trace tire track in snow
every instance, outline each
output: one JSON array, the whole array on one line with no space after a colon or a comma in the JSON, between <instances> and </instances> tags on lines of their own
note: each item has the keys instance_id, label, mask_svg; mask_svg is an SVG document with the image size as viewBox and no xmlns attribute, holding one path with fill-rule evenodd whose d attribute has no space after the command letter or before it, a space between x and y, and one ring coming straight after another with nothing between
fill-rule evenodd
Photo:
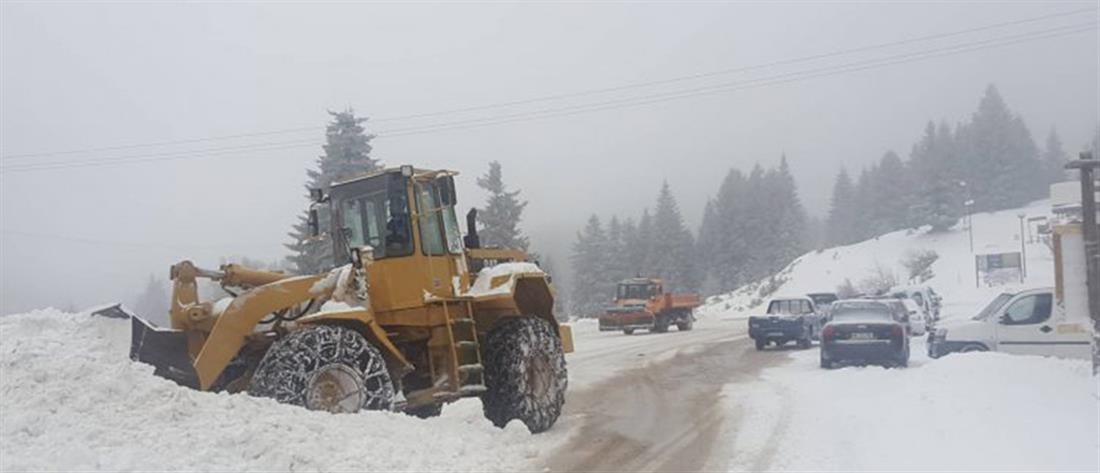
<instances>
[{"instance_id":1,"label":"tire track in snow","mask_svg":"<svg viewBox=\"0 0 1100 473\"><path fill-rule=\"evenodd\" d=\"M580 423L570 441L546 458L550 471L694 471L723 469L729 456L730 445L724 441L725 409L722 400L723 389L728 383L754 379L760 369L788 359L771 353L756 353L746 336L735 333L729 328L715 326L713 331L708 330L673 341L673 334L654 336L653 342L662 342L655 361L648 361L633 368L627 368L587 389L572 393L566 405L566 418ZM632 343L599 350L610 354L641 347ZM589 352L583 363L599 362L597 352ZM674 350L676 355L666 357L661 355ZM664 347L665 340L673 344Z\"/></svg>"}]
</instances>

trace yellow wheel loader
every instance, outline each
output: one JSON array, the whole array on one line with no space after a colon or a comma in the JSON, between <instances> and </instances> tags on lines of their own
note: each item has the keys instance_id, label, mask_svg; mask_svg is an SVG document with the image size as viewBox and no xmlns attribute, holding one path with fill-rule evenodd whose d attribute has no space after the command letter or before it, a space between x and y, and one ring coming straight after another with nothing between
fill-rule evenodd
<instances>
[{"instance_id":1,"label":"yellow wheel loader","mask_svg":"<svg viewBox=\"0 0 1100 473\"><path fill-rule=\"evenodd\" d=\"M309 222L313 234L321 233L320 221L327 221L336 267L327 274L297 276L251 269L232 264L206 271L185 260L172 266L171 328L157 328L133 314L131 358L155 366L155 373L194 389L249 393L316 410L355 412L366 409L397 410L423 417L439 414L442 404L465 397L481 397L486 417L499 427L518 418L534 433L550 429L561 412L567 381L564 353L573 351L571 331L552 316L554 294L548 276L518 250L480 248L473 209L467 216L467 236L462 238L455 212L454 172L402 166L332 184L327 193L314 190ZM216 301L199 301L197 280L216 280L230 296ZM118 306L104 312L118 314Z\"/></svg>"}]
</instances>

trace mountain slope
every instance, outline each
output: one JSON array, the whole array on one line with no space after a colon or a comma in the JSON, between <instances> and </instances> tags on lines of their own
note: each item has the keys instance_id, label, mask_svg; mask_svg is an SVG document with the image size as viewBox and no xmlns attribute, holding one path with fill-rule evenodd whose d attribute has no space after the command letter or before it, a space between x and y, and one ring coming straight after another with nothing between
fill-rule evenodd
<instances>
[{"instance_id":1,"label":"mountain slope","mask_svg":"<svg viewBox=\"0 0 1100 473\"><path fill-rule=\"evenodd\" d=\"M1020 251L1020 213L1030 217L1050 215L1050 205L1045 199L1021 208L973 215L974 251L970 251L969 234L963 221L947 232L929 233L927 228L895 231L855 244L810 252L798 258L774 276L742 287L729 293L711 297L700 311L702 315L725 318L744 317L755 311L772 296L834 291L847 280L859 288L863 282L879 273L893 274L902 285L907 282L907 273L901 262L911 251L932 250L940 256L932 266L933 277L925 282L944 297L943 316L947 318L970 316L995 295L1008 289L1021 286L1033 287L1054 285L1052 252L1043 242L1026 243L1027 279L1021 284L1017 282L998 287L975 287L975 254L982 254Z\"/></svg>"}]
</instances>

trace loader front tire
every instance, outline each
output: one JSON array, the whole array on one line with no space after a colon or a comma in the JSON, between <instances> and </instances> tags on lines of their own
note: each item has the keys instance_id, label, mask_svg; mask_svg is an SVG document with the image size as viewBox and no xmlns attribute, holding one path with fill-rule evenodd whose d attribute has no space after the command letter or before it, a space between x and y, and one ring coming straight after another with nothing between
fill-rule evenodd
<instances>
[{"instance_id":1,"label":"loader front tire","mask_svg":"<svg viewBox=\"0 0 1100 473\"><path fill-rule=\"evenodd\" d=\"M319 325L300 329L275 342L261 360L251 380L248 394L275 399L279 402L336 413L353 413L362 410L392 410L394 401L394 388L381 353L359 333L351 329L337 326Z\"/></svg>"},{"instance_id":2,"label":"loader front tire","mask_svg":"<svg viewBox=\"0 0 1100 473\"><path fill-rule=\"evenodd\" d=\"M561 342L553 326L545 320L533 317L523 317L505 321L488 333L484 359L486 391L482 396L484 415L498 427L503 427L511 420L518 419L524 423L533 434L548 430L560 416L567 384L567 374Z\"/></svg>"}]
</instances>

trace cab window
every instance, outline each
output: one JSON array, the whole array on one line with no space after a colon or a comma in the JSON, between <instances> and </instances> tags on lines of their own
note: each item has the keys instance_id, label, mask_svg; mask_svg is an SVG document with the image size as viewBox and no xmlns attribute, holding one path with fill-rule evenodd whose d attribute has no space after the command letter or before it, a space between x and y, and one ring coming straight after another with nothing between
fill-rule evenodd
<instances>
[{"instance_id":1,"label":"cab window","mask_svg":"<svg viewBox=\"0 0 1100 473\"><path fill-rule=\"evenodd\" d=\"M1036 324L1044 322L1050 318L1052 307L1052 294L1037 294L1024 297L1017 300L1008 306L1001 319L1001 323L1005 325L1021 325Z\"/></svg>"},{"instance_id":2,"label":"cab window","mask_svg":"<svg viewBox=\"0 0 1100 473\"><path fill-rule=\"evenodd\" d=\"M415 187L416 191L416 199L418 214L418 220L422 247L422 251L425 255L438 256L445 254L443 232L442 211L434 182L417 183Z\"/></svg>"},{"instance_id":3,"label":"cab window","mask_svg":"<svg viewBox=\"0 0 1100 473\"><path fill-rule=\"evenodd\" d=\"M394 256L404 256L412 253L412 242L410 230L407 200L404 195L403 186L400 181L388 189L381 177L378 181L370 181L358 188L358 192L342 200L340 207L339 229L344 239L339 246L344 249L371 246L376 259Z\"/></svg>"}]
</instances>

